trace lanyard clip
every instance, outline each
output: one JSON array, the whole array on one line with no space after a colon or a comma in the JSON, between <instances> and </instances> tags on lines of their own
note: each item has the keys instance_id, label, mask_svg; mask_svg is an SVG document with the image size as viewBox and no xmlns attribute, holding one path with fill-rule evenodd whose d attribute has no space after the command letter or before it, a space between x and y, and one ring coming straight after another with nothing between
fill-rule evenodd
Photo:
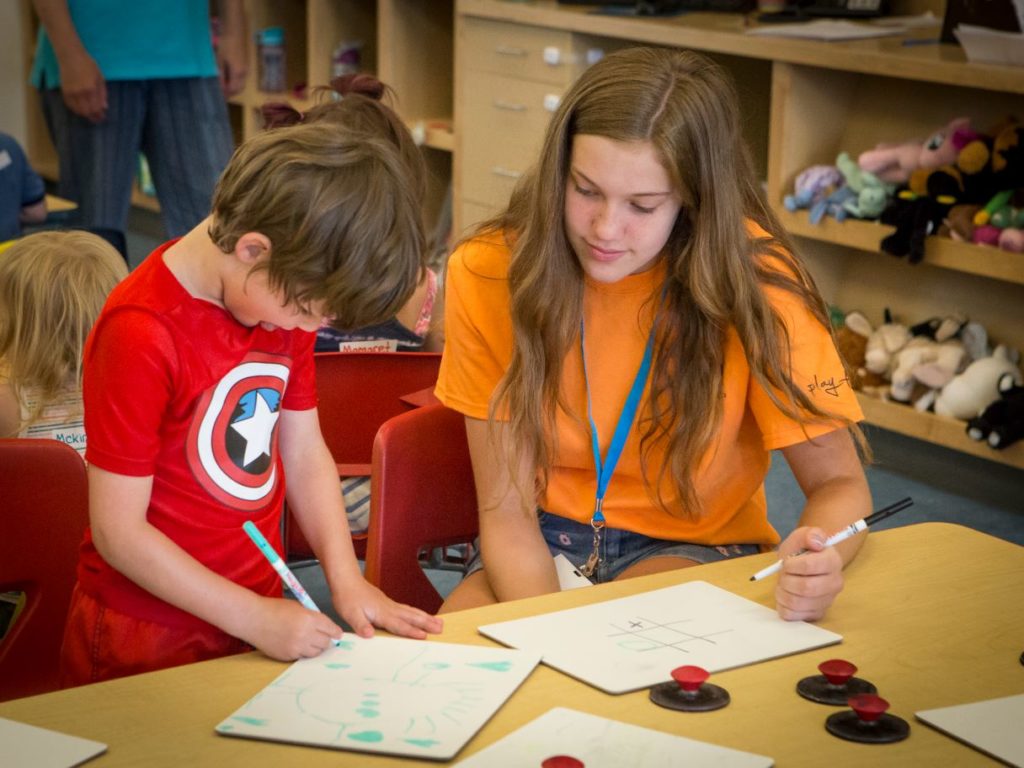
<instances>
[{"instance_id":1,"label":"lanyard clip","mask_svg":"<svg viewBox=\"0 0 1024 768\"><path fill-rule=\"evenodd\" d=\"M596 531L601 530L605 525L605 520L602 509L603 509L603 498L598 498L596 499L594 512L592 517L591 524L592 528Z\"/></svg>"}]
</instances>

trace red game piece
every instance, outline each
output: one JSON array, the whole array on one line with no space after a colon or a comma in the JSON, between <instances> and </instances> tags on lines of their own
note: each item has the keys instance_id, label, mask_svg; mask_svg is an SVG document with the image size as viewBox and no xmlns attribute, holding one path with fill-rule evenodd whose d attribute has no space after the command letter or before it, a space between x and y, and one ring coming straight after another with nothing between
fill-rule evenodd
<instances>
[{"instance_id":1,"label":"red game piece","mask_svg":"<svg viewBox=\"0 0 1024 768\"><path fill-rule=\"evenodd\" d=\"M851 696L862 694L872 694L877 692L876 686L867 681L853 676L857 669L855 665L843 659L831 659L819 664L818 668L823 674L803 678L798 683L796 689L801 696L815 702L840 706L845 705Z\"/></svg>"},{"instance_id":2,"label":"red game piece","mask_svg":"<svg viewBox=\"0 0 1024 768\"><path fill-rule=\"evenodd\" d=\"M873 694L860 694L849 698L850 710L833 714L826 719L825 727L831 734L847 740L865 743L889 743L903 740L909 735L910 725L903 719L887 713L889 704L885 699Z\"/></svg>"},{"instance_id":3,"label":"red game piece","mask_svg":"<svg viewBox=\"0 0 1024 768\"><path fill-rule=\"evenodd\" d=\"M710 675L707 671L697 666L687 665L672 670L671 675L674 680L652 686L649 699L661 706L682 711L711 711L725 706L731 701L727 691L719 686L705 682Z\"/></svg>"},{"instance_id":4,"label":"red game piece","mask_svg":"<svg viewBox=\"0 0 1024 768\"><path fill-rule=\"evenodd\" d=\"M555 755L544 760L541 765L541 768L585 768L584 763L576 758L566 755Z\"/></svg>"}]
</instances>

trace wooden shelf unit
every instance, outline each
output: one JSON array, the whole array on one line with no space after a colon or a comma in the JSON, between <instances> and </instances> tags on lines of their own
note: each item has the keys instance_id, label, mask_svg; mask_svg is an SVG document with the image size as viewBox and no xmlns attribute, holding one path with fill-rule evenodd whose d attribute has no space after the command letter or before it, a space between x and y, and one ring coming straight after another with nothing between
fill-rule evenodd
<instances>
[{"instance_id":1,"label":"wooden shelf unit","mask_svg":"<svg viewBox=\"0 0 1024 768\"><path fill-rule=\"evenodd\" d=\"M485 137L490 156L473 146L472 131L488 104L503 92L480 88L480 46L493 41L499 32L508 39L528 40L558 34L562 50L578 52L582 42L608 49L625 44L649 44L690 48L707 53L729 69L740 91L747 139L767 182L767 196L798 244L827 300L846 310L860 309L878 323L886 306L909 324L959 310L986 327L992 340L1024 349L1024 256L935 237L928 239L924 261L916 266L879 252L879 241L893 229L874 222L829 220L810 225L806 212L788 213L781 204L799 171L815 163L833 163L840 150L855 155L879 142L930 134L956 116L969 115L978 129L986 130L1010 114L1024 115L1024 70L1015 67L969 63L955 44L903 46L901 36L838 43L746 36L751 20L739 14L693 13L670 19L608 17L548 0L509 3L502 0L456 0L455 185L456 232L500 209L522 169L507 162L510 157L526 167L533 159L517 159L537 147L547 119L529 125L511 118ZM967 438L964 423L865 397L861 399L869 423L956 450L1024 469L1024 445L997 451ZM931 11L941 18L943 7L928 0L897 0L893 14ZM510 178L481 191L481 180L491 175L498 156ZM544 80L524 65L517 78L520 82ZM908 34L933 37L937 28Z\"/></svg>"},{"instance_id":2,"label":"wooden shelf unit","mask_svg":"<svg viewBox=\"0 0 1024 768\"><path fill-rule=\"evenodd\" d=\"M1018 442L1002 450L994 450L985 443L972 440L966 434L963 422L931 413L921 413L906 405L881 400L859 393L859 399L867 421L882 428L934 444L1017 468L1024 468L1024 442Z\"/></svg>"},{"instance_id":3,"label":"wooden shelf unit","mask_svg":"<svg viewBox=\"0 0 1024 768\"><path fill-rule=\"evenodd\" d=\"M301 110L313 105L314 98L296 98L291 90L274 94L260 91L255 32L269 26L281 26L285 33L285 72L289 89L303 84L311 95L313 88L329 84L333 51L340 42L360 41L361 69L374 74L395 90L395 106L412 130L421 135L430 176L427 216L430 221L440 209L451 178L451 154L455 144L452 125L453 0L245 0L250 34L249 73L245 90L229 100L229 111L236 143L263 129L259 111L264 103L283 100ZM57 179L56 156L43 121L36 94L30 93L28 106L28 153L33 165L49 179ZM34 41L36 25L25 2L23 39ZM135 190L133 204L158 211L158 201ZM34 43L30 43L26 74L30 65Z\"/></svg>"}]
</instances>

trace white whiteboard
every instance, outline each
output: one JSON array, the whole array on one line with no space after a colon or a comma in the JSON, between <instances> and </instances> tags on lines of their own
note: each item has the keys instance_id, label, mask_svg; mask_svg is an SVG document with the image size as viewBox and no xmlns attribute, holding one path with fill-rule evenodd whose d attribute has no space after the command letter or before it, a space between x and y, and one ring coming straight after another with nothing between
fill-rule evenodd
<instances>
[{"instance_id":1,"label":"white whiteboard","mask_svg":"<svg viewBox=\"0 0 1024 768\"><path fill-rule=\"evenodd\" d=\"M554 708L532 722L457 764L457 768L519 768L523 766L540 766L546 758L557 755L567 755L578 759L588 768L621 768L625 766L657 766L661 768L767 768L775 763L771 758L751 753L743 752L563 708Z\"/></svg>"},{"instance_id":2,"label":"white whiteboard","mask_svg":"<svg viewBox=\"0 0 1024 768\"><path fill-rule=\"evenodd\" d=\"M6 768L70 768L81 764L106 751L105 744L6 719L0 717L0 764Z\"/></svg>"},{"instance_id":3,"label":"white whiteboard","mask_svg":"<svg viewBox=\"0 0 1024 768\"><path fill-rule=\"evenodd\" d=\"M480 633L509 646L542 654L543 663L612 694L628 692L669 680L671 670L681 665L696 665L714 672L838 643L842 636L804 622L786 622L775 611L700 580L601 603L479 627Z\"/></svg>"},{"instance_id":4,"label":"white whiteboard","mask_svg":"<svg viewBox=\"0 0 1024 768\"><path fill-rule=\"evenodd\" d=\"M1024 768L1024 694L917 712L916 718L977 749L1018 768Z\"/></svg>"},{"instance_id":5,"label":"white whiteboard","mask_svg":"<svg viewBox=\"0 0 1024 768\"><path fill-rule=\"evenodd\" d=\"M285 672L215 728L219 734L351 750L444 760L451 759L521 684L539 662L539 655L513 650L383 637L364 639L348 634L338 647L332 647L316 658L295 662Z\"/></svg>"}]
</instances>

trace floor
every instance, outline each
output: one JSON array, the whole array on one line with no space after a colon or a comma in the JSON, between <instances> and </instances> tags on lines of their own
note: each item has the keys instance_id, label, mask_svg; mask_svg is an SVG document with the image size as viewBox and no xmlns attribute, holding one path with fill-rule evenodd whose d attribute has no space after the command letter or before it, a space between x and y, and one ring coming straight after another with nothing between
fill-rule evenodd
<instances>
[{"instance_id":1,"label":"floor","mask_svg":"<svg viewBox=\"0 0 1024 768\"><path fill-rule=\"evenodd\" d=\"M875 454L875 463L866 470L876 507L880 507L907 496L913 497L914 506L879 524L879 529L927 521L940 521L961 524L1024 546L1024 471L926 443L878 428L868 427L867 434ZM784 460L776 454L766 482L770 521L783 536L795 527L803 502L802 494ZM136 266L162 238L158 216L145 211L133 210L127 239L130 265ZM319 605L330 606L330 599L321 571L316 565L298 570L297 574ZM459 574L447 571L428 571L428 575L444 596L458 581Z\"/></svg>"}]
</instances>

